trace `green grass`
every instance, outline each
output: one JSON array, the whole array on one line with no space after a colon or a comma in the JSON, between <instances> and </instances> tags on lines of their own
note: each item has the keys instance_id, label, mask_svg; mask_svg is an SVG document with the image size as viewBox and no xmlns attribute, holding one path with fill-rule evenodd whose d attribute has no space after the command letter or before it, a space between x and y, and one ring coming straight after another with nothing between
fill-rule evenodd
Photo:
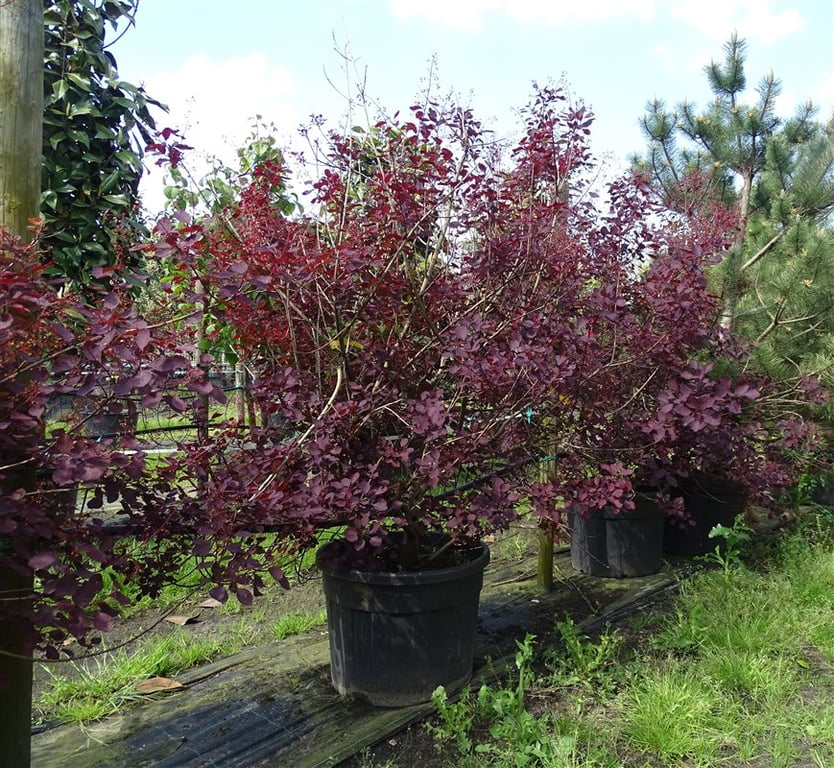
<instances>
[{"instance_id":1,"label":"green grass","mask_svg":"<svg viewBox=\"0 0 834 768\"><path fill-rule=\"evenodd\" d=\"M169 677L189 668L215 659L231 651L228 641L217 638L195 638L189 635L176 633L144 643L137 651L107 653L83 663L73 663L71 673L54 672L49 666L50 684L35 703L36 719L43 721L56 719L65 722L79 722L99 719L116 711L127 702L141 698L136 688L138 683L150 677Z\"/></svg>"},{"instance_id":2,"label":"green grass","mask_svg":"<svg viewBox=\"0 0 834 768\"><path fill-rule=\"evenodd\" d=\"M271 633L277 639L282 639L292 635L302 634L315 627L323 625L326 621L326 612L324 610L312 613L307 611L300 610L290 612L282 616L271 625Z\"/></svg>"},{"instance_id":3,"label":"green grass","mask_svg":"<svg viewBox=\"0 0 834 768\"><path fill-rule=\"evenodd\" d=\"M126 704L141 698L135 686L148 677L172 677L183 671L238 652L259 642L265 642L271 637L279 639L305 632L326 622L325 611L312 612L300 610L287 613L264 630L261 625L265 618L265 609L257 607L211 636L195 637L189 631L174 631L162 639L154 636L138 639L135 650L106 653L83 662L71 662L69 670L64 666L44 665L50 681L35 703L34 710L38 721L84 722L99 719L117 711Z\"/></svg>"},{"instance_id":4,"label":"green grass","mask_svg":"<svg viewBox=\"0 0 834 768\"><path fill-rule=\"evenodd\" d=\"M111 590L118 588L130 601L127 605L114 605L123 619L147 611L165 611L192 597L204 581L199 570L196 558L183 556L176 571L167 574L167 582L160 589L159 593L153 598L141 594L139 588L124 580L120 574L111 568L107 568L102 571L103 585L99 598L104 600ZM137 557L146 557L148 549L156 547L164 548L165 544L151 543L143 544L124 539L124 546L135 551Z\"/></svg>"},{"instance_id":5,"label":"green grass","mask_svg":"<svg viewBox=\"0 0 834 768\"><path fill-rule=\"evenodd\" d=\"M127 581L118 572L111 568L102 569L103 587L96 600L106 600L111 591L117 588L128 598L129 603L125 605L113 603L113 607L119 612L120 617L125 618L149 611L166 611L199 594L207 592L211 581L197 557L180 555L175 568L166 573L166 581L154 598L141 594L140 587ZM300 553L285 555L281 565L290 584L299 583L314 565L315 548ZM153 560L155 552L166 552L168 545L164 542L142 542L126 537L119 544L136 560ZM262 539L265 547L279 549L277 535L265 534ZM239 602L232 598L223 607L224 612L239 612L241 608ZM271 579L267 575L266 580L271 584ZM276 559L267 564L276 564Z\"/></svg>"},{"instance_id":6,"label":"green grass","mask_svg":"<svg viewBox=\"0 0 834 768\"><path fill-rule=\"evenodd\" d=\"M484 766L515 768L619 768L759 766L834 766L834 538L828 513L804 523L798 532L781 534L762 560L702 573L684 583L669 610L648 612L621 626L587 638L569 617L554 620L553 640L528 639L519 644L514 675L499 684L465 695L456 703L437 698L439 716L432 726L435 737L458 754L449 768ZM35 704L39 720L85 721L100 718L137 699L136 683L150 676L166 677L250 645L305 631L324 622L323 611L290 611L270 624L263 604L244 610L232 601L218 611L237 620L224 622L223 633L203 641L179 630L162 639L150 638L131 653L116 652L52 676L51 684ZM178 589L189 591L190 565L184 562ZM639 636L639 645L630 640L629 632ZM761 550L753 540L750 551Z\"/></svg>"},{"instance_id":7,"label":"green grass","mask_svg":"<svg viewBox=\"0 0 834 768\"><path fill-rule=\"evenodd\" d=\"M632 681L619 700L621 730L626 742L634 749L653 756L659 764L670 765L687 756L698 755L709 763L713 760L715 748L711 737L716 727L715 711L718 707L718 693L709 680L701 676L691 667L680 662L670 661L665 664L654 664L635 671Z\"/></svg>"},{"instance_id":8,"label":"green grass","mask_svg":"<svg viewBox=\"0 0 834 768\"><path fill-rule=\"evenodd\" d=\"M37 721L57 720L68 722L99 720L139 697L135 687L137 682L152 676L166 677L221 657L231 655L251 646L301 633L326 622L325 611L292 610L270 624L269 613L283 590L276 584L271 584L264 595L251 606L243 606L233 598L216 608L203 609L217 612L224 620L211 629L211 637L198 637L186 630L171 629L173 633L161 639L156 635L140 635L130 643L131 651L121 650L65 665L41 665L51 679L33 704ZM186 557L155 598L142 597L109 568L103 572L104 586L100 597L105 598L110 589L120 586L133 602L127 607L119 606L121 619L127 619L139 615L148 615L150 624L169 612L190 614L206 589L194 558ZM312 552L297 559L287 573L291 583L303 579L316 553ZM125 539L124 546L166 546L153 544L139 545Z\"/></svg>"},{"instance_id":9,"label":"green grass","mask_svg":"<svg viewBox=\"0 0 834 768\"><path fill-rule=\"evenodd\" d=\"M488 698L504 707L486 707L474 693L454 703L436 696L439 715L430 729L441 743L457 746L461 761L449 765L533 768L619 768L759 766L834 766L834 527L831 512L824 510L794 532L781 534L765 559L744 565L740 557L684 582L670 610L644 615L620 629L640 636L638 647L626 643L619 630L609 630L594 638L585 638L569 619L556 624L557 645L545 643L527 656L516 676L489 690ZM519 684L523 679L525 714L513 711L512 727L507 727L507 702L518 702ZM751 551L761 551L760 542L750 541Z\"/></svg>"},{"instance_id":10,"label":"green grass","mask_svg":"<svg viewBox=\"0 0 834 768\"><path fill-rule=\"evenodd\" d=\"M136 425L137 436L151 443L164 442L167 434L173 439L185 441L196 438L197 432L194 422L194 412L190 409L181 414L165 407L149 410L139 407L137 416ZM237 416L237 407L234 397L230 397L225 404L209 403L208 420L215 428L229 420L235 420ZM47 419L45 426L46 437L52 437L58 430L72 431L78 428L78 416L65 414Z\"/></svg>"}]
</instances>

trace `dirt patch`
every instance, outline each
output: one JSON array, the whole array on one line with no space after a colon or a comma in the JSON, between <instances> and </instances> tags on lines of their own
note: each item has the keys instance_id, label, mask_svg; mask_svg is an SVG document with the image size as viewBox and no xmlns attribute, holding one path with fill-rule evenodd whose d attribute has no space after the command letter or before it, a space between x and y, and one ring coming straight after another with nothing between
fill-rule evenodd
<instances>
[{"instance_id":1,"label":"dirt patch","mask_svg":"<svg viewBox=\"0 0 834 768\"><path fill-rule=\"evenodd\" d=\"M425 768L449 768L458 762L460 757L453 744L444 744L433 738L427 729L425 723L417 723L367 749L355 757L339 764L337 768L411 768L416 765Z\"/></svg>"}]
</instances>

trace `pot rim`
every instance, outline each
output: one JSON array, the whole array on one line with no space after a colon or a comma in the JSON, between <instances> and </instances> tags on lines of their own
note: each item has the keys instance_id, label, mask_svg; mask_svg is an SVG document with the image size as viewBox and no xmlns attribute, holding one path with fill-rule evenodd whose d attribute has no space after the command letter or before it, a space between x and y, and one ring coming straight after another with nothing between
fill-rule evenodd
<instances>
[{"instance_id":1,"label":"pot rim","mask_svg":"<svg viewBox=\"0 0 834 768\"><path fill-rule=\"evenodd\" d=\"M477 553L466 563L441 568L412 571L371 571L347 567L327 561L328 551L344 544L345 539L336 539L318 548L316 555L316 564L324 576L361 583L380 585L403 585L432 584L458 580L484 570L490 559L490 551L487 545L481 542L467 549Z\"/></svg>"}]
</instances>

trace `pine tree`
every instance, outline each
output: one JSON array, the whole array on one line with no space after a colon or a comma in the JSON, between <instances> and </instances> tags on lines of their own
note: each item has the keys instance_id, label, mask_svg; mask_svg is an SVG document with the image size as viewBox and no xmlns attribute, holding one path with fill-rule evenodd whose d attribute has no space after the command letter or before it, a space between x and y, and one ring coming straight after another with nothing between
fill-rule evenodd
<instances>
[{"instance_id":1,"label":"pine tree","mask_svg":"<svg viewBox=\"0 0 834 768\"><path fill-rule=\"evenodd\" d=\"M746 43L734 35L726 45L724 62L712 62L704 69L715 100L702 112L686 100L670 112L660 100L650 102L640 124L648 141L647 155L633 159L635 168L646 176L665 205L675 213L691 220L709 204L719 202L735 211L737 224L724 252L711 255L717 263L712 274L716 291L722 296L722 324L745 335L754 345L752 360L761 370L785 380L809 373L819 376L824 383L834 386L834 230L830 221L834 205L834 121L826 127L815 121L815 107L808 101L789 119L776 113L776 101L782 86L772 72L764 76L750 95L744 70Z\"/></svg>"}]
</instances>

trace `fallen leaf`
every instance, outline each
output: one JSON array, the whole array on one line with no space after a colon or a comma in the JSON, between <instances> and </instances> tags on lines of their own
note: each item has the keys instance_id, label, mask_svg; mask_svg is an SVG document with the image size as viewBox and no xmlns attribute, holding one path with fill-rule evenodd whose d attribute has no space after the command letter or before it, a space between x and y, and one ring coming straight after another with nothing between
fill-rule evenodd
<instances>
[{"instance_id":1,"label":"fallen leaf","mask_svg":"<svg viewBox=\"0 0 834 768\"><path fill-rule=\"evenodd\" d=\"M172 679L160 677L151 677L137 684L136 688L141 693L146 694L179 689L184 687L182 683Z\"/></svg>"},{"instance_id":2,"label":"fallen leaf","mask_svg":"<svg viewBox=\"0 0 834 768\"><path fill-rule=\"evenodd\" d=\"M223 605L220 601L210 597L198 604L198 607L203 608L217 608Z\"/></svg>"},{"instance_id":3,"label":"fallen leaf","mask_svg":"<svg viewBox=\"0 0 834 768\"><path fill-rule=\"evenodd\" d=\"M183 625L198 623L200 620L198 616L190 616L173 614L165 617L165 620L179 626L185 626Z\"/></svg>"}]
</instances>

